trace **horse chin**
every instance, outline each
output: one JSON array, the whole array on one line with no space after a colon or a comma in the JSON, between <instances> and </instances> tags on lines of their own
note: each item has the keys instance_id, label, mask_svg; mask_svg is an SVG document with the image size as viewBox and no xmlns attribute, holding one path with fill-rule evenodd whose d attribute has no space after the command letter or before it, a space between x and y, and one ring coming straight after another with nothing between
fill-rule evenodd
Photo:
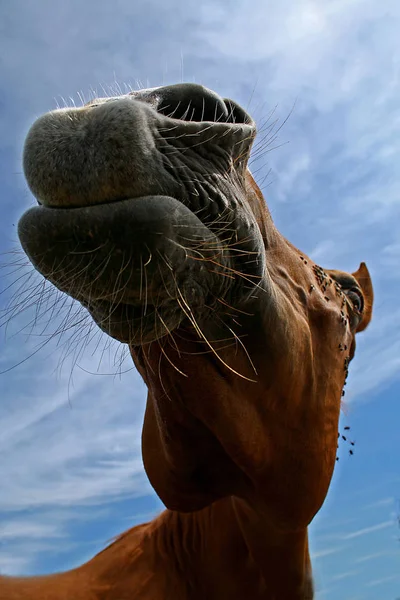
<instances>
[{"instance_id":1,"label":"horse chin","mask_svg":"<svg viewBox=\"0 0 400 600\"><path fill-rule=\"evenodd\" d=\"M157 306L138 304L134 305L122 302L114 306L108 301L92 301L89 305L83 301L82 305L86 308L100 329L106 334L120 342L139 347L161 339L178 328L185 316L178 304L174 301Z\"/></svg>"}]
</instances>

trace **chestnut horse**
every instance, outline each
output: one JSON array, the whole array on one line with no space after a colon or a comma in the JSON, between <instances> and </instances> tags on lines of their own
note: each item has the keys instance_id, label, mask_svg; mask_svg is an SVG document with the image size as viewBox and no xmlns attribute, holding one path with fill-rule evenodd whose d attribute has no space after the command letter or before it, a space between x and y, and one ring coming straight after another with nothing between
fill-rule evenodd
<instances>
[{"instance_id":1,"label":"chestnut horse","mask_svg":"<svg viewBox=\"0 0 400 600\"><path fill-rule=\"evenodd\" d=\"M86 564L63 574L27 578L0 577L0 600L299 600L314 598L307 528L326 498L335 463L342 390L355 347L355 334L365 329L371 320L373 293L369 273L364 262L354 274L322 269L279 234L247 165L256 130L254 121L240 106L199 85L182 84L133 92L119 97L97 99L82 107L55 110L39 118L29 131L24 148L24 174L39 205L25 212L19 223L20 243L36 269L59 289L81 303L104 332L128 346L133 360L149 391L141 441L144 464L150 482L167 509L153 521L128 530Z\"/></svg>"}]
</instances>

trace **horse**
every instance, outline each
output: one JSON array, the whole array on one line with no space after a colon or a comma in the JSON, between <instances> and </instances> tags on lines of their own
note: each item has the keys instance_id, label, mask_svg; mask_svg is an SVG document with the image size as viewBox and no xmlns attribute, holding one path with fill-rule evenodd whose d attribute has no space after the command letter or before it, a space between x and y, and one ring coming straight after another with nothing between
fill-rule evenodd
<instances>
[{"instance_id":1,"label":"horse","mask_svg":"<svg viewBox=\"0 0 400 600\"><path fill-rule=\"evenodd\" d=\"M126 345L148 391L142 435L143 465L151 484L167 509L152 521L127 530L87 563L67 572L35 577L0 577L0 600L244 600L311 600L314 594L307 528L324 502L334 471L342 393L355 348L355 336L367 327L372 317L373 287L365 262L353 273L324 269L289 242L275 227L266 202L247 165L257 128L251 116L238 104L198 84L179 84L135 91L117 97L97 98L82 106L51 111L34 122L24 143L24 176L38 204L22 215L17 229L23 249L38 272L54 286L80 303L104 333Z\"/></svg>"}]
</instances>

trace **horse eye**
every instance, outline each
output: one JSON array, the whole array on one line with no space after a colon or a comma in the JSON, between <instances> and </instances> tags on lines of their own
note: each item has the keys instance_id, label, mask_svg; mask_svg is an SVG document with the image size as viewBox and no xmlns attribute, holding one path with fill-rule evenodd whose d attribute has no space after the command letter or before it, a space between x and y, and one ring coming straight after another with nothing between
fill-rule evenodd
<instances>
[{"instance_id":1,"label":"horse eye","mask_svg":"<svg viewBox=\"0 0 400 600\"><path fill-rule=\"evenodd\" d=\"M347 296L351 302L353 306L353 307L357 312L362 313L362 312L364 308L364 298L361 291L357 288L352 288L344 292L348 295Z\"/></svg>"}]
</instances>

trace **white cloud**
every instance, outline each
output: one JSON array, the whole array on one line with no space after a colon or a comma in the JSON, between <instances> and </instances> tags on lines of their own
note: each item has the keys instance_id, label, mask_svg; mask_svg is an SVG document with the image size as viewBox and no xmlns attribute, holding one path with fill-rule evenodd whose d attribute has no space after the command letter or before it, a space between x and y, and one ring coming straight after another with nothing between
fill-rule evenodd
<instances>
[{"instance_id":1,"label":"white cloud","mask_svg":"<svg viewBox=\"0 0 400 600\"><path fill-rule=\"evenodd\" d=\"M359 557L354 560L355 563L362 563L393 555L394 554L387 551L382 551L380 552L376 552L372 553Z\"/></svg>"},{"instance_id":2,"label":"white cloud","mask_svg":"<svg viewBox=\"0 0 400 600\"><path fill-rule=\"evenodd\" d=\"M387 507L391 507L394 505L395 501L396 500L392 497L388 497L390 498L384 498L380 500L368 504L362 507L365 510L378 508Z\"/></svg>"},{"instance_id":3,"label":"white cloud","mask_svg":"<svg viewBox=\"0 0 400 600\"><path fill-rule=\"evenodd\" d=\"M362 528L356 531L341 536L341 539L346 540L357 538L363 536L394 526L393 520L389 520L369 527Z\"/></svg>"},{"instance_id":4,"label":"white cloud","mask_svg":"<svg viewBox=\"0 0 400 600\"><path fill-rule=\"evenodd\" d=\"M21 555L14 555L7 551L0 551L0 574L5 574L12 575L20 573L25 571L29 564L29 558L25 556Z\"/></svg>"},{"instance_id":5,"label":"white cloud","mask_svg":"<svg viewBox=\"0 0 400 600\"><path fill-rule=\"evenodd\" d=\"M361 572L358 570L348 570L350 571L343 572L331 577L330 579L330 583L340 581L359 574Z\"/></svg>"},{"instance_id":6,"label":"white cloud","mask_svg":"<svg viewBox=\"0 0 400 600\"><path fill-rule=\"evenodd\" d=\"M340 546L342 547L332 547L321 550L311 553L311 560L317 560L333 554L335 554L342 551L344 547Z\"/></svg>"},{"instance_id":7,"label":"white cloud","mask_svg":"<svg viewBox=\"0 0 400 600\"><path fill-rule=\"evenodd\" d=\"M398 574L393 574L395 575L391 575L370 581L366 583L366 587L371 587L380 586L385 583L396 580L399 580L400 578Z\"/></svg>"},{"instance_id":8,"label":"white cloud","mask_svg":"<svg viewBox=\"0 0 400 600\"><path fill-rule=\"evenodd\" d=\"M218 53L238 62L251 62L268 65L269 78L268 83L270 93L283 90L297 93L308 88L317 108L330 109L339 101L359 92L360 85L379 69L382 56L390 53L390 67L398 55L394 54L396 29L388 26L400 17L398 5L394 0L379 4L371 0L343 0L324 3L307 0L295 3L291 0L286 0L271 7L261 1L253 2L251 11L244 0L240 0L217 11L208 3L202 5L203 26L200 31L202 38L209 43L202 50L208 54ZM374 34L385 29L384 39Z\"/></svg>"},{"instance_id":9,"label":"white cloud","mask_svg":"<svg viewBox=\"0 0 400 600\"><path fill-rule=\"evenodd\" d=\"M54 524L33 522L29 520L15 520L11 522L0 524L0 536L3 540L8 538L15 539L37 538L41 539L48 538L55 538L64 537L61 532Z\"/></svg>"},{"instance_id":10,"label":"white cloud","mask_svg":"<svg viewBox=\"0 0 400 600\"><path fill-rule=\"evenodd\" d=\"M145 496L153 493L143 470L140 449L140 437L144 406L145 388L137 373L133 370L125 374L122 379L111 376L96 375L100 353L92 355L90 345L86 357L81 359L80 364L85 370L75 367L71 381L72 356L56 378L55 374L61 351L57 349L53 347L43 362L43 352L7 374L7 392L0 404L0 455L8 457L2 464L2 493L0 497L0 536L3 546L0 558L0 570L11 574L29 570L33 561L42 553L54 552L65 553L74 546L67 532L73 519L80 519L85 523L95 518L99 508L108 506L111 501ZM30 351L35 346L32 340L16 353L2 357L2 365ZM102 370L109 372L116 368L105 360ZM85 510L79 517L79 508L92 507L89 516ZM86 547L83 543L79 548L80 555ZM56 540L64 537L62 545Z\"/></svg>"},{"instance_id":11,"label":"white cloud","mask_svg":"<svg viewBox=\"0 0 400 600\"><path fill-rule=\"evenodd\" d=\"M4 416L3 421L6 425L0 436L0 450L9 456L3 471L6 483L3 487L0 502L0 510L13 510L36 506L63 504L69 505L102 502L107 498L134 494L135 484L139 494L143 494L145 480L140 454L140 434L143 409L144 387L137 375L126 376L124 383L118 382L111 377L98 377L75 371L75 386L68 399L65 377L59 381L44 381L43 375L30 374L32 390L41 389L41 393L30 396L26 393L17 397L17 407L12 413Z\"/></svg>"}]
</instances>

